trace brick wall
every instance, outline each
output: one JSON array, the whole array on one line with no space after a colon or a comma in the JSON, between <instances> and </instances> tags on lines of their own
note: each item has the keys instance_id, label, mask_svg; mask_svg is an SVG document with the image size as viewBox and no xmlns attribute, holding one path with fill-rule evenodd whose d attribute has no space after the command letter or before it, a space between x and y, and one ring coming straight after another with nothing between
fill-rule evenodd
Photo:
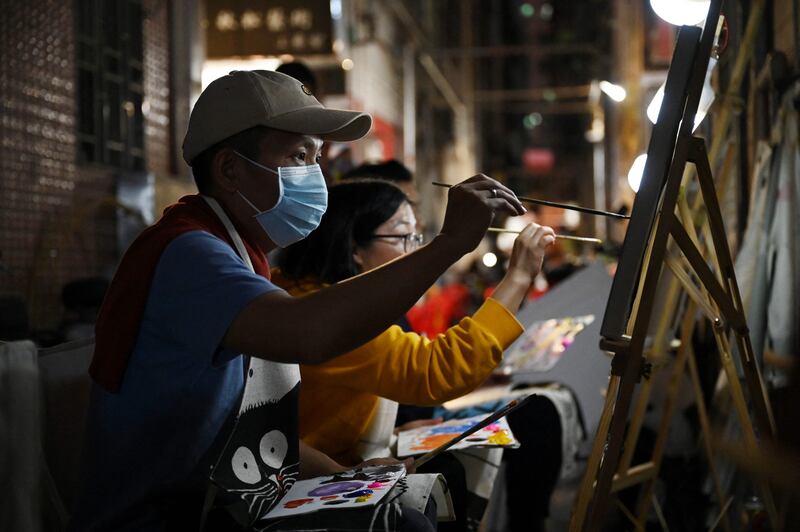
<instances>
[{"instance_id":1,"label":"brick wall","mask_svg":"<svg viewBox=\"0 0 800 532\"><path fill-rule=\"evenodd\" d=\"M114 194L114 172L104 168L77 164L76 128L77 106L73 2L60 0L29 0L25 2L0 0L0 100L3 106L0 112L0 281L0 295L16 295L26 299L32 329L55 328L63 314L60 297L63 284L77 278L112 274L117 262L115 211L108 205ZM163 179L169 171L168 112L168 22L166 2L147 0L145 6L144 40L146 117L145 142L148 169Z\"/></svg>"}]
</instances>

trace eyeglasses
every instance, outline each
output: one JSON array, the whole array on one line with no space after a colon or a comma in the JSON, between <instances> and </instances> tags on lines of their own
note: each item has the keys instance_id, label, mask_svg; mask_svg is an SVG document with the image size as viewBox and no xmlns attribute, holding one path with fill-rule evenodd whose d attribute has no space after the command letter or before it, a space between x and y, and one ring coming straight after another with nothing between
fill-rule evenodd
<instances>
[{"instance_id":1,"label":"eyeglasses","mask_svg":"<svg viewBox=\"0 0 800 532\"><path fill-rule=\"evenodd\" d=\"M424 240L424 235L417 233L409 233L405 234L373 234L371 238L381 238L402 239L404 252L409 252L413 251L423 244Z\"/></svg>"}]
</instances>

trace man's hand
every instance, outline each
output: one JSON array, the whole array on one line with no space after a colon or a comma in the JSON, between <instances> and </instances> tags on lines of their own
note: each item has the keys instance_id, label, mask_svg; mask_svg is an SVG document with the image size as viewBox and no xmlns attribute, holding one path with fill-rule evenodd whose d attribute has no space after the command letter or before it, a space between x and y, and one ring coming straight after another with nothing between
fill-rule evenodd
<instances>
[{"instance_id":1,"label":"man's hand","mask_svg":"<svg viewBox=\"0 0 800 532\"><path fill-rule=\"evenodd\" d=\"M525 284L530 285L541 270L546 247L555 241L555 234L552 228L532 223L524 228L514 242L507 275L516 281Z\"/></svg>"},{"instance_id":2,"label":"man's hand","mask_svg":"<svg viewBox=\"0 0 800 532\"><path fill-rule=\"evenodd\" d=\"M512 191L497 181L482 174L478 174L454 186L449 189L447 209L442 229L440 234L447 237L453 244L458 252L463 255L475 249L485 234L493 218L495 211L501 210L513 215L520 215L527 211Z\"/></svg>"}]
</instances>

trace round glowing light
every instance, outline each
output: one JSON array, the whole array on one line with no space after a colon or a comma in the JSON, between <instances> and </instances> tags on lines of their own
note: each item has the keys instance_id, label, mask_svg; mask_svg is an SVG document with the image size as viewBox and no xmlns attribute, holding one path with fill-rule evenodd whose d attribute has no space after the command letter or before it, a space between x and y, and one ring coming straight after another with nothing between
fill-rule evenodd
<instances>
[{"instance_id":1,"label":"round glowing light","mask_svg":"<svg viewBox=\"0 0 800 532\"><path fill-rule=\"evenodd\" d=\"M498 249L503 253L510 254L513 248L514 243L518 235L513 233L498 233L496 243ZM513 231L520 231L524 229L529 222L533 221L532 216L524 215L525 216L509 217L507 218L503 228Z\"/></svg>"},{"instance_id":2,"label":"round glowing light","mask_svg":"<svg viewBox=\"0 0 800 532\"><path fill-rule=\"evenodd\" d=\"M533 129L541 124L543 120L542 114L537 112L528 114L524 117L523 122L524 127L528 129Z\"/></svg>"},{"instance_id":3,"label":"round glowing light","mask_svg":"<svg viewBox=\"0 0 800 532\"><path fill-rule=\"evenodd\" d=\"M341 66L343 70L348 71L352 70L354 66L354 62L350 58L346 58L341 62Z\"/></svg>"},{"instance_id":4,"label":"round glowing light","mask_svg":"<svg viewBox=\"0 0 800 532\"><path fill-rule=\"evenodd\" d=\"M574 230L578 228L581 222L581 215L579 212L571 210L565 210L563 216L563 223L565 228L572 230Z\"/></svg>"},{"instance_id":5,"label":"round glowing light","mask_svg":"<svg viewBox=\"0 0 800 532\"><path fill-rule=\"evenodd\" d=\"M337 20L341 18L342 14L342 0L330 0L330 7L331 17Z\"/></svg>"},{"instance_id":6,"label":"round glowing light","mask_svg":"<svg viewBox=\"0 0 800 532\"><path fill-rule=\"evenodd\" d=\"M627 95L626 91L623 87L604 80L599 82L599 87L608 97L617 102L621 102L624 101Z\"/></svg>"},{"instance_id":7,"label":"round glowing light","mask_svg":"<svg viewBox=\"0 0 800 532\"><path fill-rule=\"evenodd\" d=\"M647 154L641 154L635 159L627 176L629 185L635 193L639 190L645 167L647 158Z\"/></svg>"},{"instance_id":8,"label":"round glowing light","mask_svg":"<svg viewBox=\"0 0 800 532\"><path fill-rule=\"evenodd\" d=\"M525 17L530 17L534 15L535 14L535 10L534 6L529 3L523 3L520 7L520 13Z\"/></svg>"},{"instance_id":9,"label":"round glowing light","mask_svg":"<svg viewBox=\"0 0 800 532\"><path fill-rule=\"evenodd\" d=\"M491 252L488 252L483 255L482 260L483 264L487 267L490 268L494 267L497 263L498 259L495 253Z\"/></svg>"},{"instance_id":10,"label":"round glowing light","mask_svg":"<svg viewBox=\"0 0 800 532\"><path fill-rule=\"evenodd\" d=\"M669 23L675 25L696 25L704 21L707 15L710 4L710 0L650 0L651 7L658 16Z\"/></svg>"}]
</instances>

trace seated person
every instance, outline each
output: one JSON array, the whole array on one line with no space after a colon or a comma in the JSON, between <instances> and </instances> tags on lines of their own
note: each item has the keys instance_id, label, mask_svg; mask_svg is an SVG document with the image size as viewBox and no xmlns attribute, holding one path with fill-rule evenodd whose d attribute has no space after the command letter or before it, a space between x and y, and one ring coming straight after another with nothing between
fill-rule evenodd
<instances>
[{"instance_id":1,"label":"seated person","mask_svg":"<svg viewBox=\"0 0 800 532\"><path fill-rule=\"evenodd\" d=\"M510 190L486 176L477 175L451 189L442 234L418 251L358 279L300 298L291 297L270 281L266 253L302 239L317 226L327 204L327 190L317 162L324 139L346 141L362 137L370 128L371 118L363 113L325 109L298 80L269 71L236 71L209 84L193 108L183 146L183 158L191 166L200 194L184 197L138 237L125 254L106 295L96 326L96 348L90 372L94 381L88 414L83 485L71 526L72 530L197 530L210 476L226 501L240 509L234 524L225 512L213 512L205 530L235 530L272 508L298 478L325 475L345 467L298 440L297 416L300 375L297 363L318 364L354 349L388 328L451 264L480 243L496 209L519 215L525 210ZM410 509L400 517L414 516Z\"/></svg>"},{"instance_id":2,"label":"seated person","mask_svg":"<svg viewBox=\"0 0 800 532\"><path fill-rule=\"evenodd\" d=\"M470 392L484 381L501 360L503 351L524 331L513 315L524 299L541 267L545 247L555 241L551 228L530 224L516 240L507 273L493 294L474 315L431 340L393 325L372 341L332 361L316 366L300 366L304 384L300 396L300 436L309 445L319 449L345 464L355 464L366 458L388 454L387 441L392 432L397 405L388 406L381 399L420 405L436 405ZM279 257L280 269L273 272L273 280L294 295L310 294L324 287L375 269L416 249L422 238L415 232L416 220L405 194L391 183L375 180L343 182L330 188L329 207L318 228L308 238L285 249Z\"/></svg>"}]
</instances>

